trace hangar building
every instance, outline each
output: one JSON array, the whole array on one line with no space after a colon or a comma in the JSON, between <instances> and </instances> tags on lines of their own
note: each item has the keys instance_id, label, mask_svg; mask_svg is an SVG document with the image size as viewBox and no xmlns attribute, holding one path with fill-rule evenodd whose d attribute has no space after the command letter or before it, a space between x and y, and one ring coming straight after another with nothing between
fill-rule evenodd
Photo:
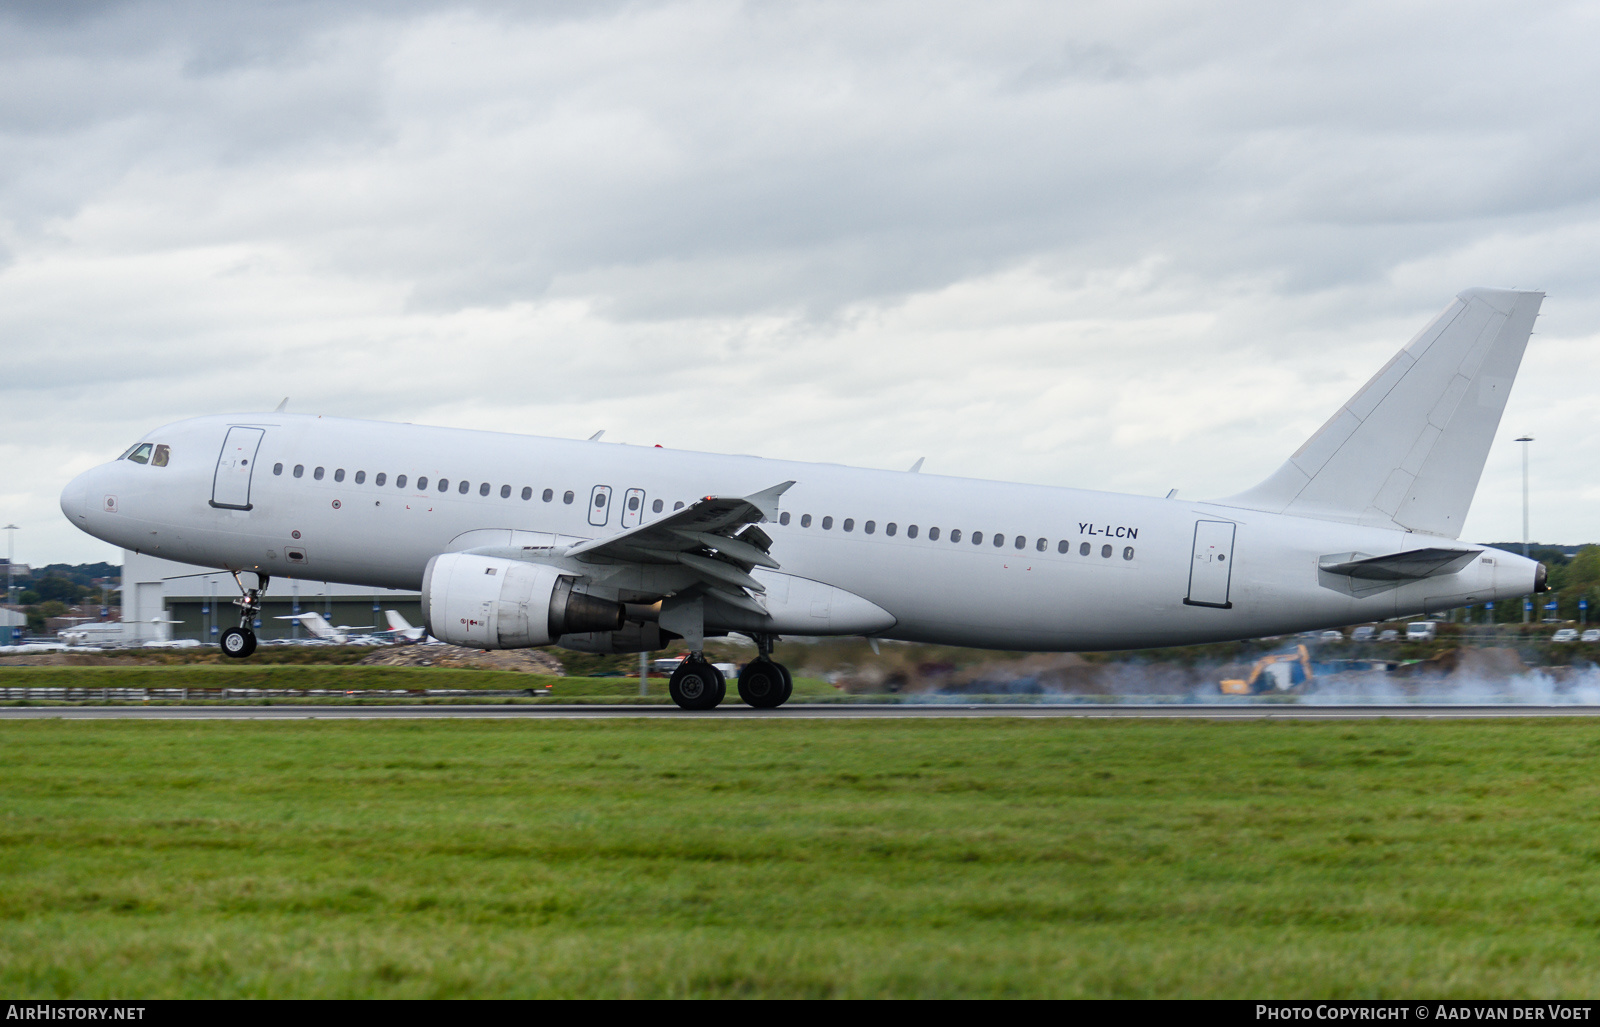
<instances>
[{"instance_id":1,"label":"hangar building","mask_svg":"<svg viewBox=\"0 0 1600 1027\"><path fill-rule=\"evenodd\" d=\"M221 631L238 623L238 612L232 601L240 595L231 574L123 550L123 642L190 639L216 643ZM387 630L383 610L395 609L413 625L423 624L418 592L368 588L332 583L274 578L270 584L255 631L259 639L309 638L309 632L294 621L275 619L289 614L319 612L334 626L348 626L353 634ZM244 578L253 585L253 573Z\"/></svg>"}]
</instances>

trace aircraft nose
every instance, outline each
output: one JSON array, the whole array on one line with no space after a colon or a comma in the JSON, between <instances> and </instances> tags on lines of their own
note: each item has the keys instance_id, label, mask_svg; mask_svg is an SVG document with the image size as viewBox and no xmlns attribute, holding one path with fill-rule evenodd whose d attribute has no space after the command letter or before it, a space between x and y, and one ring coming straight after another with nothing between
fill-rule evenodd
<instances>
[{"instance_id":1,"label":"aircraft nose","mask_svg":"<svg viewBox=\"0 0 1600 1027\"><path fill-rule=\"evenodd\" d=\"M75 524L85 521L88 517L93 470L76 476L64 489L60 497L60 507L65 516Z\"/></svg>"}]
</instances>

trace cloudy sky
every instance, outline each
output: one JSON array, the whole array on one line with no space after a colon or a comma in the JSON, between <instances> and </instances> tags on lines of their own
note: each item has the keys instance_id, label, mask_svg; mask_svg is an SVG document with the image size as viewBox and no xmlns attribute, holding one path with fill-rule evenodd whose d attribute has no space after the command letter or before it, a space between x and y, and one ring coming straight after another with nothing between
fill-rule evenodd
<instances>
[{"instance_id":1,"label":"cloudy sky","mask_svg":"<svg viewBox=\"0 0 1600 1027\"><path fill-rule=\"evenodd\" d=\"M114 558L114 551L67 526L55 499L70 475L114 456L154 425L203 413L270 409L286 395L295 411L582 437L900 468L925 455L931 472L1198 498L1231 494L1266 476L1398 347L1467 285L1522 286L1550 293L1465 532L1473 540L1521 537L1518 433L1532 433L1535 538L1600 542L1600 8L1588 4L887 2L53 3L0 7L0 516L18 524L17 559L36 563Z\"/></svg>"}]
</instances>

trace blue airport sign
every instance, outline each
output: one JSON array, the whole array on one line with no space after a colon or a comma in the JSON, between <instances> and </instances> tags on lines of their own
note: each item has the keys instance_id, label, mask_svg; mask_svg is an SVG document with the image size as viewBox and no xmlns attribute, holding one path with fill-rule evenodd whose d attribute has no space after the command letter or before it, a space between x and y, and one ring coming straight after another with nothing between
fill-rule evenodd
<instances>
[{"instance_id":1,"label":"blue airport sign","mask_svg":"<svg viewBox=\"0 0 1600 1027\"><path fill-rule=\"evenodd\" d=\"M1544 605L1544 609L1549 610L1556 610L1558 606L1557 602L1553 601L1548 602Z\"/></svg>"},{"instance_id":2,"label":"blue airport sign","mask_svg":"<svg viewBox=\"0 0 1600 1027\"><path fill-rule=\"evenodd\" d=\"M1586 610L1588 607L1588 603L1587 599L1580 599L1578 603L1580 610Z\"/></svg>"},{"instance_id":3,"label":"blue airport sign","mask_svg":"<svg viewBox=\"0 0 1600 1027\"><path fill-rule=\"evenodd\" d=\"M12 638L15 640L19 640L24 637L24 628L20 626L12 627Z\"/></svg>"}]
</instances>

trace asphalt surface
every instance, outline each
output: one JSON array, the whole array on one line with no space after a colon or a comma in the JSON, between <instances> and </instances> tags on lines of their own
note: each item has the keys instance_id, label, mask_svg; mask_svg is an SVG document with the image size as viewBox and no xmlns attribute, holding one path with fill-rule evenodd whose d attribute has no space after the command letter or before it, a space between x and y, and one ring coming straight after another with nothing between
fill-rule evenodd
<instances>
[{"instance_id":1,"label":"asphalt surface","mask_svg":"<svg viewBox=\"0 0 1600 1027\"><path fill-rule=\"evenodd\" d=\"M931 718L1072 718L1095 719L1144 718L1240 720L1476 719L1547 717L1600 717L1600 706L1566 705L1286 705L1178 705L908 704L876 705L860 704L794 705L776 710L759 710L732 703L711 711L691 712L669 706L529 705L453 705L315 706L278 703L273 705L0 707L0 720L45 719L227 720L372 719L526 719L579 720L624 718L837 720Z\"/></svg>"}]
</instances>

